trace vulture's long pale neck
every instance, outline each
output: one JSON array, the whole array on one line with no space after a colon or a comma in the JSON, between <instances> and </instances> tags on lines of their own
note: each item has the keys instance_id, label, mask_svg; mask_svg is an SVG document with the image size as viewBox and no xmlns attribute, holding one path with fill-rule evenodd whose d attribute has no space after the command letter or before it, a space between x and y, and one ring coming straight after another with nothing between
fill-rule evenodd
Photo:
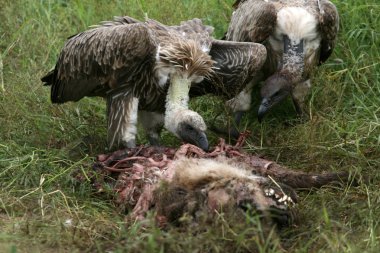
<instances>
[{"instance_id":1,"label":"vulture's long pale neck","mask_svg":"<svg viewBox=\"0 0 380 253\"><path fill-rule=\"evenodd\" d=\"M190 80L181 76L177 74L173 74L170 80L170 84L168 90L166 99L165 120L165 128L177 136L177 126L180 119L184 114L185 111L188 111L189 93L191 82Z\"/></svg>"},{"instance_id":2,"label":"vulture's long pale neck","mask_svg":"<svg viewBox=\"0 0 380 253\"><path fill-rule=\"evenodd\" d=\"M188 108L189 96L189 92L191 84L191 80L188 79L177 74L173 74L171 78L170 84L168 90L166 101L166 108L170 108L171 110L186 109Z\"/></svg>"}]
</instances>

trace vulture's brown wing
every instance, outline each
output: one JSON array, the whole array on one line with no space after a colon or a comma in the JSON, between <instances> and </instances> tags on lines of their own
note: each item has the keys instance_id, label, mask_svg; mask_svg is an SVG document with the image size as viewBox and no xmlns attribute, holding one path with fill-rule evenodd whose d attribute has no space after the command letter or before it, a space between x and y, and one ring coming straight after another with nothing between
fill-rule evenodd
<instances>
[{"instance_id":1,"label":"vulture's brown wing","mask_svg":"<svg viewBox=\"0 0 380 253\"><path fill-rule=\"evenodd\" d=\"M212 93L224 96L228 98L231 98L238 94L248 83L252 78L261 68L265 62L266 58L266 51L265 46L257 43L245 42L235 42L231 41L213 40L210 52L213 61L215 61L214 67L215 73L209 78L191 88L190 93L191 96L198 96L208 93Z\"/></svg>"},{"instance_id":2,"label":"vulture's brown wing","mask_svg":"<svg viewBox=\"0 0 380 253\"><path fill-rule=\"evenodd\" d=\"M335 46L337 35L339 28L339 15L337 10L334 4L327 0L318 0L318 2L320 13L319 20L321 35L322 35L321 48L319 63L320 64L324 62L328 59L332 52Z\"/></svg>"},{"instance_id":3,"label":"vulture's brown wing","mask_svg":"<svg viewBox=\"0 0 380 253\"><path fill-rule=\"evenodd\" d=\"M108 26L121 25L137 23L141 23L142 22L138 20L128 16L116 16L115 15L114 20L110 21L104 21L100 23L100 26ZM97 25L93 27L99 27L99 25Z\"/></svg>"},{"instance_id":4,"label":"vulture's brown wing","mask_svg":"<svg viewBox=\"0 0 380 253\"><path fill-rule=\"evenodd\" d=\"M237 2L238 7L233 14L231 20L226 37L227 40L237 41L254 42L260 43L266 40L273 32L275 28L277 20L277 12L275 6L271 3L260 0L254 1L245 1Z\"/></svg>"},{"instance_id":5,"label":"vulture's brown wing","mask_svg":"<svg viewBox=\"0 0 380 253\"><path fill-rule=\"evenodd\" d=\"M107 91L112 88L116 88L139 79L136 75L141 72L142 66L151 63L156 51L156 42L150 30L143 23L137 23L127 24L120 22L114 25L109 23L105 26L100 26L78 34L72 37L65 43L55 67L55 69L42 79L48 85L52 85L51 92L51 99L53 103L62 103L68 101L76 101L86 96L104 96ZM134 82L133 85L139 85Z\"/></svg>"},{"instance_id":6,"label":"vulture's brown wing","mask_svg":"<svg viewBox=\"0 0 380 253\"><path fill-rule=\"evenodd\" d=\"M199 42L202 46L209 48L212 40L211 36L214 30L213 26L204 25L200 19L196 18L193 18L195 19L184 21L183 20L179 26L170 26L170 28L175 30L181 34L186 38L188 39L192 39Z\"/></svg>"}]
</instances>

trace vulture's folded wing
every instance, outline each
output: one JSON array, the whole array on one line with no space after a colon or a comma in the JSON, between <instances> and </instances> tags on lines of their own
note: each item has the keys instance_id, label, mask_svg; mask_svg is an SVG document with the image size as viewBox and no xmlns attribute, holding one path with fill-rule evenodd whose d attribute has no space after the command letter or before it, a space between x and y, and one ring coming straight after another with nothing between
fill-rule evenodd
<instances>
[{"instance_id":1,"label":"vulture's folded wing","mask_svg":"<svg viewBox=\"0 0 380 253\"><path fill-rule=\"evenodd\" d=\"M200 19L196 18L193 19L180 22L182 23L178 26L170 26L170 28L175 30L180 33L184 37L187 39L191 39L199 42L202 47L206 51L209 49L211 41L211 37L213 33L214 29L212 26L204 25Z\"/></svg>"},{"instance_id":2,"label":"vulture's folded wing","mask_svg":"<svg viewBox=\"0 0 380 253\"><path fill-rule=\"evenodd\" d=\"M108 21L104 21L99 24L101 25L96 25L92 27L106 26L110 26L121 25L137 23L141 23L142 22L138 20L128 16L116 16L115 15L114 20Z\"/></svg>"},{"instance_id":3,"label":"vulture's folded wing","mask_svg":"<svg viewBox=\"0 0 380 253\"><path fill-rule=\"evenodd\" d=\"M339 15L337 9L334 4L327 0L318 0L319 8L320 12L319 21L322 38L321 45L321 49L319 62L320 64L324 62L328 59L332 52L335 46L337 35L339 28Z\"/></svg>"},{"instance_id":4,"label":"vulture's folded wing","mask_svg":"<svg viewBox=\"0 0 380 253\"><path fill-rule=\"evenodd\" d=\"M265 1L259 0L254 1L238 1L233 5L236 9L233 14L231 20L226 37L227 40L238 41L254 42L261 43L265 41L274 31L276 25L277 19L277 12L276 8L272 3Z\"/></svg>"},{"instance_id":5,"label":"vulture's folded wing","mask_svg":"<svg viewBox=\"0 0 380 253\"><path fill-rule=\"evenodd\" d=\"M111 90L107 93L107 123L108 121L107 138L109 147L111 150L114 146L116 147L132 145L132 143L119 143L124 139L122 138L133 140L132 135L134 137L137 133L137 127L136 129L137 119L138 103L138 99L133 96L130 89L122 89L122 87Z\"/></svg>"},{"instance_id":6,"label":"vulture's folded wing","mask_svg":"<svg viewBox=\"0 0 380 253\"><path fill-rule=\"evenodd\" d=\"M110 22L105 25L101 25L73 36L66 42L60 54L54 70L41 79L47 85L52 85L51 92L51 99L53 103L62 103L68 101L76 101L86 96L105 96L105 92L110 89L122 86L134 80L139 79L138 75L142 75L141 69L149 69L148 63L154 65L154 60L156 49L156 41L150 30L142 23L127 23L128 19L124 22L120 19L116 22Z\"/></svg>"},{"instance_id":7,"label":"vulture's folded wing","mask_svg":"<svg viewBox=\"0 0 380 253\"><path fill-rule=\"evenodd\" d=\"M216 40L212 44L210 55L215 62L214 66L215 72L210 78L206 79L201 83L191 88L190 95L193 96L201 95L207 93L212 93L230 98L234 97L236 95L242 90L257 73L261 68L265 62L266 58L266 51L265 46L257 43L247 42L239 42Z\"/></svg>"}]
</instances>

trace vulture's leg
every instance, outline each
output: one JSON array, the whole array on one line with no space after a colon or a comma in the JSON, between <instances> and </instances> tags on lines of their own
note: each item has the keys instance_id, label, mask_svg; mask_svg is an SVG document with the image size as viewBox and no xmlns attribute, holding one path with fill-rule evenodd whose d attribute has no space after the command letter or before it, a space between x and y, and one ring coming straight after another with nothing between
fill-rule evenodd
<instances>
[{"instance_id":1,"label":"vulture's leg","mask_svg":"<svg viewBox=\"0 0 380 253\"><path fill-rule=\"evenodd\" d=\"M306 96L309 94L311 87L311 82L309 78L308 80L307 80L303 82L297 83L292 92L292 98L296 111L299 116L307 118L308 117L307 108L305 101Z\"/></svg>"},{"instance_id":2,"label":"vulture's leg","mask_svg":"<svg viewBox=\"0 0 380 253\"><path fill-rule=\"evenodd\" d=\"M230 108L234 115L234 121L231 127L228 132L229 136L235 139L239 138L239 131L237 127L238 126L239 126L241 120L245 112L249 110L251 106L251 92L254 84L253 80L236 96L226 102L226 105Z\"/></svg>"},{"instance_id":3,"label":"vulture's leg","mask_svg":"<svg viewBox=\"0 0 380 253\"><path fill-rule=\"evenodd\" d=\"M137 125L138 104L139 100L128 93L118 93L114 94L110 94L108 97L107 109L108 121L108 130L107 135L109 147L110 149L114 148L120 148L120 146L124 147L131 148L135 147L135 141L137 130L136 123Z\"/></svg>"},{"instance_id":4,"label":"vulture's leg","mask_svg":"<svg viewBox=\"0 0 380 253\"><path fill-rule=\"evenodd\" d=\"M159 146L160 144L160 134L164 125L164 114L140 110L139 113L139 121L144 129L145 133L150 144L150 145L155 146Z\"/></svg>"}]
</instances>

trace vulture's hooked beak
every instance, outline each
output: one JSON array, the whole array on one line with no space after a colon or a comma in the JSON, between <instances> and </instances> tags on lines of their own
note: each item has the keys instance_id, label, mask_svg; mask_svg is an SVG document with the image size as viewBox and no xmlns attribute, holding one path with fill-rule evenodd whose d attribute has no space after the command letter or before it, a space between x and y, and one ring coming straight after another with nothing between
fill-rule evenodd
<instances>
[{"instance_id":1,"label":"vulture's hooked beak","mask_svg":"<svg viewBox=\"0 0 380 253\"><path fill-rule=\"evenodd\" d=\"M197 129L190 125L186 123L180 123L179 127L179 131L178 133L180 138L184 141L197 146L201 148L202 150L207 151L208 151L209 146L207 137L204 131Z\"/></svg>"},{"instance_id":2,"label":"vulture's hooked beak","mask_svg":"<svg viewBox=\"0 0 380 253\"><path fill-rule=\"evenodd\" d=\"M291 83L285 78L280 75L274 75L267 79L266 83L264 85L261 90L262 96L263 98L259 107L257 116L260 123L268 111L276 105L282 101L291 94Z\"/></svg>"},{"instance_id":3,"label":"vulture's hooked beak","mask_svg":"<svg viewBox=\"0 0 380 253\"><path fill-rule=\"evenodd\" d=\"M290 91L286 89L284 89L274 93L272 96L267 98L265 96L262 100L258 110L258 114L257 116L260 123L262 122L262 120L269 110L282 101L287 97L290 96Z\"/></svg>"},{"instance_id":4,"label":"vulture's hooked beak","mask_svg":"<svg viewBox=\"0 0 380 253\"><path fill-rule=\"evenodd\" d=\"M268 99L264 98L261 103L259 107L258 113L257 118L258 116L258 121L261 123L264 116L270 108L271 107L269 102Z\"/></svg>"},{"instance_id":5,"label":"vulture's hooked beak","mask_svg":"<svg viewBox=\"0 0 380 253\"><path fill-rule=\"evenodd\" d=\"M286 34L283 37L284 46L284 50L281 69L276 73L267 79L263 87L262 88L261 93L263 98L260 105L258 112L258 121L261 122L264 116L273 106L277 104L283 100L292 93L293 84L298 82L302 79L304 68L304 48L302 39L298 41L292 41Z\"/></svg>"}]
</instances>

